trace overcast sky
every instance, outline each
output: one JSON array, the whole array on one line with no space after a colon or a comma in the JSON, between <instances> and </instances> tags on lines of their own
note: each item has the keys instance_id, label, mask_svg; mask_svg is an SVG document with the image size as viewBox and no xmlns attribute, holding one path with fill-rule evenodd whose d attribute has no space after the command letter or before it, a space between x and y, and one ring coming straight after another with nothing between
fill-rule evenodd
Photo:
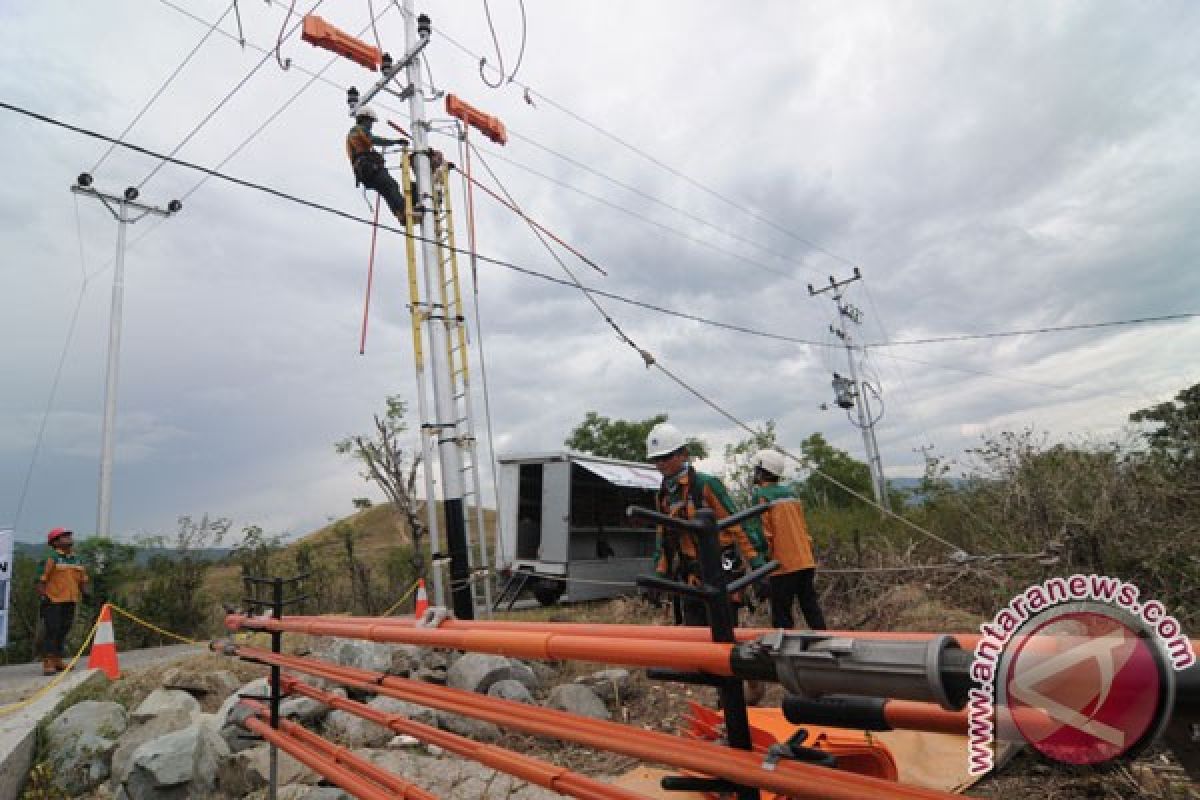
<instances>
[{"instance_id":1,"label":"overcast sky","mask_svg":"<svg viewBox=\"0 0 1200 800\"><path fill-rule=\"evenodd\" d=\"M512 136L507 147L479 143L488 164L525 210L608 271L606 278L566 255L567 266L595 288L732 324L833 345L834 303L805 289L862 270L846 297L864 312L858 341L900 340L1200 312L1200 48L1200 7L1193 3L604 2L584 4L526 0L528 37L516 81L493 91L479 77L478 54L497 64L482 2L420 3L438 32L426 52L435 84L504 119ZM374 495L332 443L367 428L388 393L415 400L402 239L381 234L367 355L357 355L370 234L369 228L220 181L168 164L142 187L142 199L158 204L186 196L183 213L163 223L149 217L129 229L112 527L122 536L174 531L177 516L210 513L295 536L349 512L353 496ZM96 200L76 199L67 187L104 154L105 144L0 109L4 182L0 182L0 369L0 521L32 540L54 525L94 531L115 221ZM919 475L922 444L953 460L989 433L1031 427L1062 441L1118 436L1128 415L1199 380L1200 320L868 350L867 369L885 399L878 437L888 475ZM173 150L265 56L249 44L273 49L289 4L241 1L238 10L248 47L238 46L238 16L226 0L177 0L202 23L156 0L0 4L0 100L117 136L223 13L222 23L126 138L161 153ZM587 411L639 419L661 411L718 450L741 433L622 344L580 292L481 263L478 290L498 452L554 450ZM177 155L215 167L272 115L279 115L223 167L226 172L363 216L369 210L344 158L345 86L367 87L373 76L342 59L304 88L332 58L293 37L282 43L286 72L270 57ZM832 401L831 371L845 371L845 352L730 332L601 299L626 334L689 384L753 426L772 418L789 448L816 431L861 458L862 439L842 413L818 408ZM479 252L559 277L562 271L518 217L482 195L478 204ZM97 187L115 192L144 181L158 162L120 149L94 169ZM516 63L523 28L517 2L490 2L506 70ZM356 33L368 24L368 3L340 1L318 10L329 22ZM400 12L375 0L384 50L404 51ZM407 104L391 98L381 114L407 127ZM451 138L434 141L456 158Z\"/></svg>"}]
</instances>

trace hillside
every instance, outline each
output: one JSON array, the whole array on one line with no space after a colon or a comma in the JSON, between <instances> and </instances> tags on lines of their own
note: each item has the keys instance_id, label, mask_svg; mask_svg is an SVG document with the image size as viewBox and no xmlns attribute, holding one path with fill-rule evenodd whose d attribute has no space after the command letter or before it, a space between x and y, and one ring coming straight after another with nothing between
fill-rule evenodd
<instances>
[{"instance_id":1,"label":"hillside","mask_svg":"<svg viewBox=\"0 0 1200 800\"><path fill-rule=\"evenodd\" d=\"M315 578L328 584L324 589L331 600L338 596L350 582L346 544L347 530L351 531L355 560L365 567L368 590L380 598L397 597L411 585L411 578L397 580L411 552L411 533L389 504L380 504L336 520L271 552L268 559L271 576L289 577L299 572L298 566L308 561L320 572ZM242 568L236 562L213 566L206 574L204 589L216 603L240 604L243 595L241 582ZM496 515L493 509L484 509L484 523L488 538L489 554L494 554ZM443 517L439 508L437 515L439 528L444 528ZM322 610L343 611L350 609L331 607ZM428 559L429 549L427 540L423 549Z\"/></svg>"}]
</instances>

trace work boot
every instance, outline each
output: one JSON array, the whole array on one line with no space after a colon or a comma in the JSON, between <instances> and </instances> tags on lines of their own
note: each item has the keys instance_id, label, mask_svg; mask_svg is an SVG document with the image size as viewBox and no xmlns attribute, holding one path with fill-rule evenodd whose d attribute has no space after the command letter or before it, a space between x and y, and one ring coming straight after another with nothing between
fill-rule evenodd
<instances>
[{"instance_id":1,"label":"work boot","mask_svg":"<svg viewBox=\"0 0 1200 800\"><path fill-rule=\"evenodd\" d=\"M42 663L43 667L43 676L51 676L57 674L57 669L55 668L54 659L50 657L44 658Z\"/></svg>"},{"instance_id":2,"label":"work boot","mask_svg":"<svg viewBox=\"0 0 1200 800\"><path fill-rule=\"evenodd\" d=\"M54 667L58 672L62 672L67 670L67 665L60 656L53 657Z\"/></svg>"}]
</instances>

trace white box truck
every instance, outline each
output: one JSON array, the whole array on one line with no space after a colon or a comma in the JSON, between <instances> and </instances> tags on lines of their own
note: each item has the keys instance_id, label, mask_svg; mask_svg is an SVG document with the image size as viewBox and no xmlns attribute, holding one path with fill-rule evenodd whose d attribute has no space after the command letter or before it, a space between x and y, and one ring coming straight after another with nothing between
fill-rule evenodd
<instances>
[{"instance_id":1,"label":"white box truck","mask_svg":"<svg viewBox=\"0 0 1200 800\"><path fill-rule=\"evenodd\" d=\"M637 592L633 581L638 575L652 574L655 533L653 524L626 518L625 509L632 504L653 508L661 477L654 466L563 451L503 456L498 459L499 476L497 570L508 578L496 600L496 607L511 606L523 592L530 591L545 606L563 599L571 601L598 599Z\"/></svg>"}]
</instances>

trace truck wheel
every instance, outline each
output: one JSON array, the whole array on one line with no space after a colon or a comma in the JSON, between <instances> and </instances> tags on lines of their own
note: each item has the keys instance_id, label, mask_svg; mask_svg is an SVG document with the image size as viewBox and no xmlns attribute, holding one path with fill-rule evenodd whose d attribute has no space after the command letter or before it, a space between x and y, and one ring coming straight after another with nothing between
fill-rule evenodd
<instances>
[{"instance_id":1,"label":"truck wheel","mask_svg":"<svg viewBox=\"0 0 1200 800\"><path fill-rule=\"evenodd\" d=\"M533 589L533 593L535 597L542 606L551 606L558 602L565 590L565 582L552 579L541 579Z\"/></svg>"}]
</instances>

